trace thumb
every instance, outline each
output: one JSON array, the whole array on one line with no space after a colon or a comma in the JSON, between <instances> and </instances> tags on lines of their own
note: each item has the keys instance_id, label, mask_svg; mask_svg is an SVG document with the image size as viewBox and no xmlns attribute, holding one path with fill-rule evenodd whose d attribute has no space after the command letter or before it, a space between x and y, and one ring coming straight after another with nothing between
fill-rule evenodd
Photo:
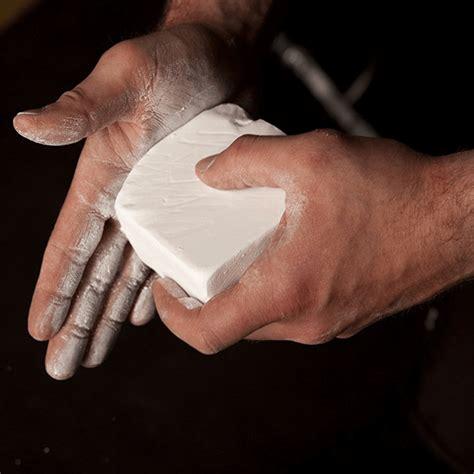
<instances>
[{"instance_id":1,"label":"thumb","mask_svg":"<svg viewBox=\"0 0 474 474\"><path fill-rule=\"evenodd\" d=\"M271 292L275 282L269 278L263 278L262 275L275 275L275 270L271 265L271 259L268 252L258 259L246 272L240 282L216 296L203 305L193 298L187 296L185 292L174 281L167 278L161 278L156 281L152 289L158 313L162 321L172 333L196 349L205 354L213 354L231 345L273 321L275 310Z\"/></svg>"},{"instance_id":2,"label":"thumb","mask_svg":"<svg viewBox=\"0 0 474 474\"><path fill-rule=\"evenodd\" d=\"M288 172L288 161L286 156L284 143L291 138L283 136L267 136L243 135L235 140L228 148L219 154L203 159L196 164L196 174L206 185L221 189L242 189L248 187L282 187L284 175Z\"/></svg>"},{"instance_id":3,"label":"thumb","mask_svg":"<svg viewBox=\"0 0 474 474\"><path fill-rule=\"evenodd\" d=\"M119 81L108 78L105 65L100 62L93 72L82 82L72 90L62 94L57 101L39 109L25 111L17 114L13 121L14 127L19 134L28 139L37 143L48 145L63 145L75 143L123 117L127 111L127 95L124 87Z\"/></svg>"}]
</instances>

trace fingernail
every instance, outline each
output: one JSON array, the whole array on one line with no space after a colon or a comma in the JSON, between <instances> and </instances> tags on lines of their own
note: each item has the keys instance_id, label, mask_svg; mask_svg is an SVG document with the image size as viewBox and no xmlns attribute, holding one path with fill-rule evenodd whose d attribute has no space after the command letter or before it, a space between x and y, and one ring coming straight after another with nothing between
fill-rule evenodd
<instances>
[{"instance_id":1,"label":"fingernail","mask_svg":"<svg viewBox=\"0 0 474 474\"><path fill-rule=\"evenodd\" d=\"M25 115L37 115L41 113L43 109L41 108L37 109L34 109L23 111L18 112L16 116Z\"/></svg>"},{"instance_id":2,"label":"fingernail","mask_svg":"<svg viewBox=\"0 0 474 474\"><path fill-rule=\"evenodd\" d=\"M216 155L212 156L211 156L199 161L196 165L196 171L200 174L204 174L214 163L216 159Z\"/></svg>"},{"instance_id":3,"label":"fingernail","mask_svg":"<svg viewBox=\"0 0 474 474\"><path fill-rule=\"evenodd\" d=\"M175 298L181 298L186 297L188 296L184 290L173 280L169 278L165 277L166 278L161 278L156 281L169 293L169 294Z\"/></svg>"},{"instance_id":4,"label":"fingernail","mask_svg":"<svg viewBox=\"0 0 474 474\"><path fill-rule=\"evenodd\" d=\"M187 296L185 297L178 298L178 300L186 309L191 310L202 307L202 303L198 300L197 299L192 297Z\"/></svg>"}]
</instances>

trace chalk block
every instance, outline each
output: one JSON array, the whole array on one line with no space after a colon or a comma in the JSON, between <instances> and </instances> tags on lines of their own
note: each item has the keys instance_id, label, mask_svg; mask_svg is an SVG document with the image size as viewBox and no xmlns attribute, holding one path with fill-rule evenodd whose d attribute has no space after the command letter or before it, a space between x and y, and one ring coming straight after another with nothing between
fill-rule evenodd
<instances>
[{"instance_id":1,"label":"chalk block","mask_svg":"<svg viewBox=\"0 0 474 474\"><path fill-rule=\"evenodd\" d=\"M141 260L159 274L173 279L190 295L204 302L236 282L264 249L280 220L285 208L285 191L274 188L252 188L241 190L224 191L211 188L200 181L195 174L195 164L201 159L220 152L226 148L238 137L244 134L271 135L282 135L282 131L262 120L252 121L243 109L233 104L224 104L203 112L152 147L131 171L116 199L115 209L123 231Z\"/></svg>"}]
</instances>

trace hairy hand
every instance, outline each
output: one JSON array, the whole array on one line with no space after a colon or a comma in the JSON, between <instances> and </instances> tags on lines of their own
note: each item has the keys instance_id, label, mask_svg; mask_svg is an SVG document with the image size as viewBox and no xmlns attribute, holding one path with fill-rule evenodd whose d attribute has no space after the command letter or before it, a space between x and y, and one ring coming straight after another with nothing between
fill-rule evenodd
<instances>
[{"instance_id":1,"label":"hairy hand","mask_svg":"<svg viewBox=\"0 0 474 474\"><path fill-rule=\"evenodd\" d=\"M73 90L65 93L54 103L40 109L19 113L14 120L14 126L21 135L35 142L48 145L63 145L73 143L87 137L72 184L46 249L29 316L29 332L37 340L49 340L46 362L47 371L54 378L65 379L73 375L79 365L96 366L103 361L115 340L121 325L130 315L133 324L143 324L152 318L154 309L150 286L152 276L130 247L121 231L114 215L114 200L125 178L136 161L156 142L203 110L226 100L234 90L236 79L230 47L215 34L201 26L187 25L174 27L143 37L119 43L104 54L91 74Z\"/></svg>"},{"instance_id":2,"label":"hairy hand","mask_svg":"<svg viewBox=\"0 0 474 474\"><path fill-rule=\"evenodd\" d=\"M156 306L165 325L180 338L203 353L214 353L244 338L258 340L288 340L306 344L322 343L336 337L349 337L382 317L418 303L466 276L467 269L459 263L459 249L453 238L460 229L455 226L457 218L452 206L453 195L446 187L430 157L423 156L394 141L348 137L329 131L319 131L292 137L241 137L222 153L199 163L196 169L198 176L208 185L221 189L239 189L258 186L280 187L286 191L286 210L269 246L236 285L202 305L197 305L171 279L158 280L153 286Z\"/></svg>"}]
</instances>

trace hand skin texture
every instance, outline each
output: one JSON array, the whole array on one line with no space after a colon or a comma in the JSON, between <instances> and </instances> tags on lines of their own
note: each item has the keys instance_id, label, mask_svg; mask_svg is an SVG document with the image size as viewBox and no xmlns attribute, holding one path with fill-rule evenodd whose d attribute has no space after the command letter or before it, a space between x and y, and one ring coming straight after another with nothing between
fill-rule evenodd
<instances>
[{"instance_id":1,"label":"hand skin texture","mask_svg":"<svg viewBox=\"0 0 474 474\"><path fill-rule=\"evenodd\" d=\"M153 317L154 309L151 285L156 276L140 261L120 231L113 208L116 195L133 165L158 141L202 111L228 100L239 102L249 99L248 91L242 89L241 79L271 8L272 0L170 0L160 30L145 36L117 44L104 54L91 74L73 90L65 93L54 103L40 109L19 113L14 120L14 128L25 138L44 145L67 145L87 138L78 163L73 181L47 246L29 314L29 332L37 340L49 340L46 358L46 370L55 379L66 379L72 376L79 366L93 367L99 365L109 353L123 323L128 317L134 325L143 325Z\"/></svg>"},{"instance_id":2,"label":"hand skin texture","mask_svg":"<svg viewBox=\"0 0 474 474\"><path fill-rule=\"evenodd\" d=\"M230 98L236 87L238 75L233 59L234 49L210 28L196 24L174 26L143 37L119 43L104 54L91 74L73 90L62 95L56 102L41 109L19 113L14 120L14 126L21 135L38 143L50 145L67 145L87 137L72 184L48 244L30 309L29 330L34 339L49 340L46 362L47 372L56 379L68 379L81 364L90 367L100 364L108 353L123 322L130 316L132 323L139 325L146 323L155 314L150 285L153 276L132 250L121 232L113 210L115 197L132 166L153 144L200 112Z\"/></svg>"},{"instance_id":3,"label":"hand skin texture","mask_svg":"<svg viewBox=\"0 0 474 474\"><path fill-rule=\"evenodd\" d=\"M319 131L291 137L241 136L223 153L199 162L195 171L207 185L221 189L238 189L261 186L280 187L286 191L286 210L269 246L248 270L237 284L200 306L170 279L159 279L152 285L156 306L163 323L176 335L204 354L213 354L244 338L255 340L287 340L305 344L319 344L335 338L349 337L381 318L416 304L473 274L472 244L474 239L473 160L468 153L434 159L417 153L403 145L390 140L349 137L330 131Z\"/></svg>"}]
</instances>

